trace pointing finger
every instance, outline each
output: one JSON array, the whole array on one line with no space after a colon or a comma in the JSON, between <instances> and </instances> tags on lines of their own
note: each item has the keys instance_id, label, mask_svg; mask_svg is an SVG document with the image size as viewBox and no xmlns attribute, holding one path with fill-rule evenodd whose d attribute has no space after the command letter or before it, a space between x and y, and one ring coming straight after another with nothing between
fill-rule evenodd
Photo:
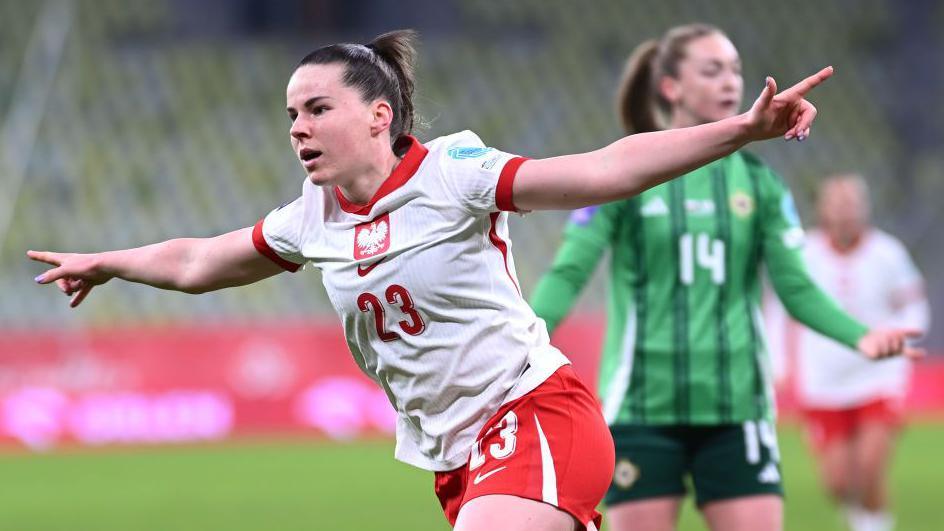
<instances>
[{"instance_id":1,"label":"pointing finger","mask_svg":"<svg viewBox=\"0 0 944 531\"><path fill-rule=\"evenodd\" d=\"M832 66L828 66L799 82L782 93L783 96L796 97L800 98L804 97L807 93L833 75L834 70Z\"/></svg>"},{"instance_id":2,"label":"pointing finger","mask_svg":"<svg viewBox=\"0 0 944 531\"><path fill-rule=\"evenodd\" d=\"M32 260L45 263L56 266L61 265L61 258L59 257L59 253L47 252L28 250L26 255Z\"/></svg>"}]
</instances>

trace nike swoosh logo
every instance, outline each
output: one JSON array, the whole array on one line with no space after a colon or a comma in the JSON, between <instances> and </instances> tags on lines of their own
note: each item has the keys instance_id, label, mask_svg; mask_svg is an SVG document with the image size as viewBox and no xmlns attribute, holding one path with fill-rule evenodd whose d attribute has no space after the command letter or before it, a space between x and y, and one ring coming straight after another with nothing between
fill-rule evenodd
<instances>
[{"instance_id":1,"label":"nike swoosh logo","mask_svg":"<svg viewBox=\"0 0 944 531\"><path fill-rule=\"evenodd\" d=\"M360 277L363 277L370 273L374 268L386 259L385 257L374 262L368 266L364 267L359 264L357 268L357 272Z\"/></svg>"},{"instance_id":2,"label":"nike swoosh logo","mask_svg":"<svg viewBox=\"0 0 944 531\"><path fill-rule=\"evenodd\" d=\"M483 481L492 475L503 470L507 468L506 466L502 466L491 471L485 474L480 474L482 473L477 474L473 481L473 484L478 485L482 481Z\"/></svg>"}]
</instances>

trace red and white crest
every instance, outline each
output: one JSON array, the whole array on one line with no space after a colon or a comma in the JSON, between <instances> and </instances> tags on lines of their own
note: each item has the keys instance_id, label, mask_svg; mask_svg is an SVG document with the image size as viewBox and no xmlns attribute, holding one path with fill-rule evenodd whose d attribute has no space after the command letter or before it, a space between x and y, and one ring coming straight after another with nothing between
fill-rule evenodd
<instances>
[{"instance_id":1,"label":"red and white crest","mask_svg":"<svg viewBox=\"0 0 944 531\"><path fill-rule=\"evenodd\" d=\"M369 258L387 251L390 245L390 230L389 213L386 213L371 221L360 224L355 227L354 244L354 258L357 259Z\"/></svg>"}]
</instances>

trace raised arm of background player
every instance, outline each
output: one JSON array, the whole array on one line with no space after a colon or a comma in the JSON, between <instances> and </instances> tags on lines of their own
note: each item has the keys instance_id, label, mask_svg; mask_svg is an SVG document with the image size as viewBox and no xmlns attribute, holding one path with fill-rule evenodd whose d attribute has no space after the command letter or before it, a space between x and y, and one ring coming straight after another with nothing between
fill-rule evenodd
<instances>
[{"instance_id":1,"label":"raised arm of background player","mask_svg":"<svg viewBox=\"0 0 944 531\"><path fill-rule=\"evenodd\" d=\"M792 195L782 179L756 158L748 154L744 157L757 177L758 213L760 245L760 259L767 268L767 272L777 297L792 317L804 325L851 348L861 351L871 358L885 357L876 353L889 349L885 342L890 339L881 333L882 329L871 329L841 309L833 299L819 288L810 276L803 255L803 231L794 204ZM919 356L924 353L921 349L904 348L905 356Z\"/></svg>"},{"instance_id":2,"label":"raised arm of background player","mask_svg":"<svg viewBox=\"0 0 944 531\"><path fill-rule=\"evenodd\" d=\"M790 192L781 179L753 156L744 154L757 178L759 204L757 208L759 257L757 261L765 263L775 291L786 309L794 319L822 334L861 352L872 359L884 357L888 352L901 350L901 346L882 329L871 330L844 311L816 285L809 275L802 254L803 234ZM595 212L592 207L576 212L564 233L564 240L549 271L540 280L531 299L531 304L538 316L544 319L551 333L570 311L593 272L605 249L611 246L624 202L603 205ZM908 356L920 356L924 351L905 347L904 354Z\"/></svg>"},{"instance_id":3,"label":"raised arm of background player","mask_svg":"<svg viewBox=\"0 0 944 531\"><path fill-rule=\"evenodd\" d=\"M536 314L546 322L549 333L552 333L570 312L584 287L591 277L605 250L612 246L615 232L620 220L620 213L625 210L625 200L604 205L588 207L574 211L563 233L563 239L551 266L539 281L530 299L530 303Z\"/></svg>"}]
</instances>

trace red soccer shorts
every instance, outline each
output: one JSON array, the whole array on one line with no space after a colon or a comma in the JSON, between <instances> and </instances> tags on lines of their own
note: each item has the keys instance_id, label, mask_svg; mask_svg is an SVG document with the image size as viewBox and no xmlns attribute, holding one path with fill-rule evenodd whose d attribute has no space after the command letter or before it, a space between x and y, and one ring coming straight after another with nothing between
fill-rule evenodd
<instances>
[{"instance_id":1,"label":"red soccer shorts","mask_svg":"<svg viewBox=\"0 0 944 531\"><path fill-rule=\"evenodd\" d=\"M480 496L495 494L510 495L545 502L567 512L585 526L592 522L599 528L602 518L596 510L610 483L615 465L613 441L595 398L576 376L571 366L567 365L559 369L541 385L525 395L502 406L481 431L471 453L467 466L447 472L437 472L435 478L435 492L451 525L455 525L461 507L470 500Z\"/></svg>"},{"instance_id":2,"label":"red soccer shorts","mask_svg":"<svg viewBox=\"0 0 944 531\"><path fill-rule=\"evenodd\" d=\"M814 448L820 453L835 442L847 441L861 425L868 423L878 423L894 428L900 427L903 422L903 415L900 400L888 398L879 398L855 407L839 409L804 408L803 413L807 427L808 433Z\"/></svg>"}]
</instances>

